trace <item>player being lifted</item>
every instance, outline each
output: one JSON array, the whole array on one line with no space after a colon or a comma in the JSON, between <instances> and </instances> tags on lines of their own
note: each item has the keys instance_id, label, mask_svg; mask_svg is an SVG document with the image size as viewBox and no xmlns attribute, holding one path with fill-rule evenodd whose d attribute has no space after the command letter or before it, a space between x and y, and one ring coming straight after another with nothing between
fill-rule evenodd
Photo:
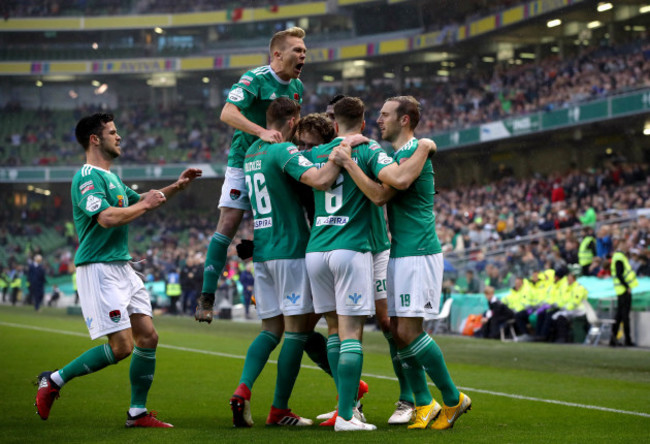
<instances>
[{"instance_id":1,"label":"player being lifted","mask_svg":"<svg viewBox=\"0 0 650 444\"><path fill-rule=\"evenodd\" d=\"M235 129L228 157L228 164L219 204L220 214L216 230L210 241L204 266L204 276L202 293L198 301L195 313L195 319L201 322L212 322L214 299L219 278L227 260L227 250L241 222L244 211L250 210L250 203L244 181L243 163L245 151L258 139L272 143L279 143L283 141L280 131L265 128L266 111L270 103L277 97L288 97L301 103L303 96L303 84L298 78L305 63L306 49L304 42L305 32L302 28L294 27L276 33L269 42L270 64L247 72L232 86L220 119Z\"/></svg>"},{"instance_id":2,"label":"player being lifted","mask_svg":"<svg viewBox=\"0 0 650 444\"><path fill-rule=\"evenodd\" d=\"M298 374L305 343L313 328L309 321L309 314L314 311L304 258L309 232L303 209L295 192L295 180L320 190L327 190L339 174L340 168L330 161L320 169L301 155L296 146L289 142L273 143L258 140L246 152L244 163L245 181L253 212L255 245L253 256L255 275L255 289L257 313L262 320L262 331L249 347L239 385L230 401L233 413L234 427L249 427L253 425L250 409L251 388L286 329L285 338L279 355L275 395L266 425L302 426L311 425L312 421L294 414L288 407L288 401ZM266 112L267 128L280 132L283 140L292 140L300 115L300 105L292 99L282 97L273 101Z\"/></svg>"},{"instance_id":3,"label":"player being lifted","mask_svg":"<svg viewBox=\"0 0 650 444\"><path fill-rule=\"evenodd\" d=\"M407 376L416 401L416 413L414 423L411 428L426 428L433 420L432 429L452 428L459 416L471 408L471 399L456 388L449 374L441 351L437 345L423 330L423 320L425 313L435 314L439 307L442 282L443 266L441 247L435 230L434 199L434 174L431 161L427 161L416 178L403 190L404 176L397 173L394 178L380 172L379 179L384 185L378 184L363 172L345 150L335 149L331 157L346 170L368 197L378 204L388 202L389 227L392 238L387 280L388 310L391 317L391 328L399 349L398 355L408 368L424 367L430 377L441 392L444 404L442 408L432 397L425 381ZM381 109L378 123L383 139L389 141L395 149L393 157L401 165L417 153L419 142L413 135L420 118L420 104L411 95L389 98Z\"/></svg>"},{"instance_id":4,"label":"player being lifted","mask_svg":"<svg viewBox=\"0 0 650 444\"><path fill-rule=\"evenodd\" d=\"M356 186L347 173L342 171L333 186L327 191L314 190L315 216L307 251L306 258L316 313L324 313L328 326L328 358L339 396L338 411L334 426L336 431L375 430L376 426L363 423L353 416L362 367L363 354L361 344L363 329L367 316L374 314L373 268L370 233L371 203ZM360 99L347 97L336 103L334 107L338 137L328 144L314 147L309 154L310 158L317 163L325 163L333 148L340 144L343 148L347 145L340 137L362 133L364 126L364 105ZM354 147L352 156L362 169L375 176L393 162L375 141ZM426 143L422 145L414 159L392 170L411 170L403 176L416 177L429 153Z\"/></svg>"}]
</instances>

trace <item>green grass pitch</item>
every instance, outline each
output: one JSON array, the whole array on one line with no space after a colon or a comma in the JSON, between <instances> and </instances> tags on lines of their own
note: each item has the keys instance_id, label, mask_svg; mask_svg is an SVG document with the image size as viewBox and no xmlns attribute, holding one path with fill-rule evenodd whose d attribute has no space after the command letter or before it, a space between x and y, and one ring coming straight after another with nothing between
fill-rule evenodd
<instances>
[{"instance_id":1,"label":"green grass pitch","mask_svg":"<svg viewBox=\"0 0 650 444\"><path fill-rule=\"evenodd\" d=\"M192 318L159 316L155 321L160 337L155 381L149 396L148 409L159 411L159 417L176 425L174 429L125 429L124 423L129 401L128 360L94 374L75 379L63 389L47 422L35 415L33 381L40 372L62 366L101 340L90 342L82 317L67 315L64 310L46 308L37 314L29 307L0 306L0 443L140 443L233 442L242 443L277 442L386 442L539 443L647 442L650 437L650 350L529 343L505 343L452 336L436 336L456 385L473 399L473 409L461 417L452 430L411 430L386 424L398 395L385 338L376 331L365 332L363 379L369 383L370 392L362 399L367 420L379 426L375 432L338 433L318 426L296 429L263 426L273 397L278 347L253 389L252 407L255 426L250 429L233 429L228 400L237 385L247 347L258 332L259 324L222 321L199 325ZM310 419L333 408L336 402L333 381L306 357L289 405L297 413ZM440 402L440 394L432 384L432 394Z\"/></svg>"}]
</instances>

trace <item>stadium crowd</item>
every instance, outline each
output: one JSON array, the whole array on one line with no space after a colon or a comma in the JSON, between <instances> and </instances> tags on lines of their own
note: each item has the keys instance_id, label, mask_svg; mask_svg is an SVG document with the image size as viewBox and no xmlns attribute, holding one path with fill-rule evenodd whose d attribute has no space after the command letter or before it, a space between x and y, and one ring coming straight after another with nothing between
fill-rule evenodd
<instances>
[{"instance_id":1,"label":"stadium crowd","mask_svg":"<svg viewBox=\"0 0 650 444\"><path fill-rule=\"evenodd\" d=\"M421 84L407 86L405 91L399 92L386 85L377 86L369 85L360 93L369 110L366 133L371 138L379 139L374 114L388 94L406 93L416 95L423 103L423 115L417 133L418 137L434 135L438 132L467 127L505 118L552 110L637 89L650 87L650 39L642 38L624 44L582 48L576 57L565 56L564 60L553 57L538 63L519 65L497 64L492 69L467 71L463 76L454 75L444 82L433 79L423 79ZM134 107L124 112L116 122L124 139L125 153L120 163L225 162L233 130L219 120L215 110L190 108L180 104L169 109L155 110L144 106ZM73 111L68 128L61 128L61 119L53 119L46 110L38 111L39 122L29 121L22 127L3 131L5 136L0 145L0 157L2 164L11 166L81 164L82 158L72 134L73 124L79 116L94 110L85 105ZM331 98L329 95L307 94L303 106L303 114L323 111ZM38 153L31 159L23 159L17 149L26 144L38 146ZM21 112L13 104L5 113Z\"/></svg>"}]
</instances>

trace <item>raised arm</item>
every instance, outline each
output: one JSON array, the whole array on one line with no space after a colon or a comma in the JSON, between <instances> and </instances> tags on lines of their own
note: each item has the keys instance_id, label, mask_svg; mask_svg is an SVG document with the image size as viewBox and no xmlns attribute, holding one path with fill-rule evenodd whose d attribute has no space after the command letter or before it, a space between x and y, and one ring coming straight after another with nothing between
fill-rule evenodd
<instances>
[{"instance_id":1,"label":"raised arm","mask_svg":"<svg viewBox=\"0 0 650 444\"><path fill-rule=\"evenodd\" d=\"M283 140L282 134L278 131L274 130L268 130L252 122L243 115L238 107L231 103L227 102L223 108L220 117L221 120L233 128L243 131L249 134L254 135L267 142L274 143L281 143Z\"/></svg>"},{"instance_id":2,"label":"raised arm","mask_svg":"<svg viewBox=\"0 0 650 444\"><path fill-rule=\"evenodd\" d=\"M418 147L411 157L399 164L395 163L387 166L379 172L378 177L381 182L389 185L399 190L404 190L410 187L413 182L418 178L421 173L424 166L425 162L429 156L435 154L437 147L435 143L430 139L425 139L418 140Z\"/></svg>"}]
</instances>

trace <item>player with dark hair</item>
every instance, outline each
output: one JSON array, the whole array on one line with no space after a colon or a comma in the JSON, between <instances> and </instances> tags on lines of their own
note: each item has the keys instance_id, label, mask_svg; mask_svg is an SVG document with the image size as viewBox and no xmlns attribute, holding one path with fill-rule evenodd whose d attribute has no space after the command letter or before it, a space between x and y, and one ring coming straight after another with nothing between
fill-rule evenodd
<instances>
[{"instance_id":1,"label":"player with dark hair","mask_svg":"<svg viewBox=\"0 0 650 444\"><path fill-rule=\"evenodd\" d=\"M283 140L280 132L266 128L266 111L270 103L277 97L288 97L301 103L303 98L303 86L299 78L305 62L306 50L304 42L305 32L302 28L294 27L274 34L269 44L270 64L246 72L230 90L226 103L221 113L221 120L235 129L228 157L228 164L219 202L220 214L216 230L209 243L204 266L203 288L197 304L195 319L201 322L212 322L216 287L227 258L227 250L241 222L244 212L251 208L244 181L243 161L246 150L258 139L272 143L279 143Z\"/></svg>"},{"instance_id":2,"label":"player with dark hair","mask_svg":"<svg viewBox=\"0 0 650 444\"><path fill-rule=\"evenodd\" d=\"M334 106L335 104L346 96L342 94L338 94L331 99L327 105L325 113L329 119L333 122L335 121Z\"/></svg>"},{"instance_id":3,"label":"player with dark hair","mask_svg":"<svg viewBox=\"0 0 650 444\"><path fill-rule=\"evenodd\" d=\"M432 164L428 159L413 179L394 169L385 168L379 175L380 185L363 173L354 160L344 150L334 150L332 157L349 173L356 183L373 202L380 204L388 202L389 227L392 238L387 280L388 310L391 320L391 329L398 346L398 356L406 365L405 370L415 397L416 407L414 422L409 428L425 428L433 421L432 428L437 429L451 428L460 415L471 408L471 399L456 388L450 376L440 349L430 336L423 331L423 319L426 314L436 314L439 308L442 283L443 263L441 246L435 230L434 199L434 176ZM389 141L395 149L393 158L401 167L412 160L422 143L413 136L420 117L420 104L412 96L400 96L387 99L382 108L377 122L383 139ZM432 397L425 380L418 377L412 378L409 369L423 367L441 392L444 403L442 408Z\"/></svg>"},{"instance_id":4,"label":"player with dark hair","mask_svg":"<svg viewBox=\"0 0 650 444\"><path fill-rule=\"evenodd\" d=\"M372 218L371 203L356 186L347 173L342 171L331 188L326 191L314 190L315 216L307 251L306 260L314 301L315 313L324 313L328 326L328 357L339 396L338 411L334 426L336 431L376 430L376 426L364 423L352 415L358 394L363 356L361 343L364 323L367 316L374 314L374 303L372 249L369 226ZM345 97L335 104L335 123L339 137L328 144L314 147L309 154L314 161L323 163L337 145L347 150L346 142L340 139L344 136L360 134L364 127L364 104L359 98ZM352 156L359 165L370 174L376 175L394 161L373 141L353 147ZM411 168L414 176L419 170L415 161L403 168ZM419 154L423 163L428 154L424 144Z\"/></svg>"},{"instance_id":5,"label":"player with dark hair","mask_svg":"<svg viewBox=\"0 0 650 444\"><path fill-rule=\"evenodd\" d=\"M183 171L176 182L160 190L154 189L140 195L124 184L118 175L110 171L113 162L121 153L120 139L112 114L99 113L82 118L77 125L75 133L86 154L86 163L74 176L71 189L74 223L79 239L79 247L74 258L82 312L92 340L107 335L108 342L90 349L56 372L42 372L38 378L39 386L36 397L37 414L44 420L48 419L53 402L59 397L60 389L73 378L95 372L124 359L132 354L130 366L131 402L127 415L126 427L173 427L157 419L155 412L147 412L146 401L154 376L158 335L153 324L150 296L142 281L128 263L131 259L128 249L128 224L146 213L159 207L201 175L201 170L192 167Z\"/></svg>"},{"instance_id":6,"label":"player with dark hair","mask_svg":"<svg viewBox=\"0 0 650 444\"><path fill-rule=\"evenodd\" d=\"M250 410L250 400L252 386L286 329L285 337L279 357L275 396L266 425L302 426L311 425L312 421L294 414L288 407L288 401L299 370L305 344L313 328L309 321L313 306L304 257L309 234L309 228L296 195L293 179L320 190L327 190L339 174L340 168L330 161L319 169L302 155L295 145L289 142L272 144L258 139L246 152L244 167L247 189L251 202L254 217L255 245L253 256L255 275L255 291L258 316L262 319L262 331L249 347L239 385L230 401L233 413L233 422L236 427L249 427L253 425ZM267 111L267 127L280 132L285 140L291 140L296 129L301 106L291 99L281 97L273 101Z\"/></svg>"}]
</instances>

